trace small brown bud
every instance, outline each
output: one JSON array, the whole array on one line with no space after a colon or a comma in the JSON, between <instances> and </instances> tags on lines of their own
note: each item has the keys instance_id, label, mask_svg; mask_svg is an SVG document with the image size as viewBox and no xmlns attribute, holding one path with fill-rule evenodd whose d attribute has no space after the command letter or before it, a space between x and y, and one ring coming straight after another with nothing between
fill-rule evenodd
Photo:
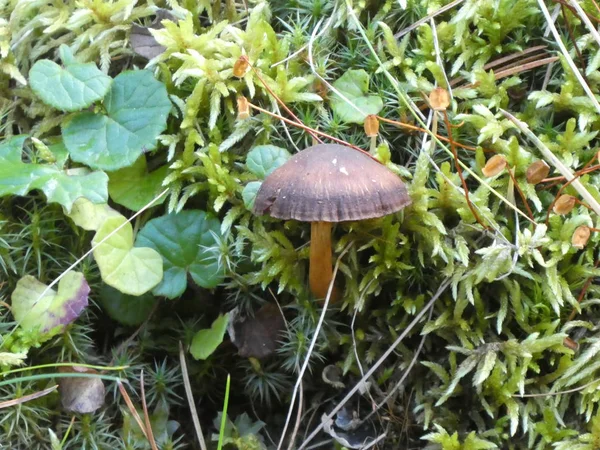
<instances>
[{"instance_id":1,"label":"small brown bud","mask_svg":"<svg viewBox=\"0 0 600 450\"><path fill-rule=\"evenodd\" d=\"M243 77L246 73L249 66L249 63L247 58L244 54L238 58L238 60L234 63L233 70L233 75L239 78Z\"/></svg>"},{"instance_id":2,"label":"small brown bud","mask_svg":"<svg viewBox=\"0 0 600 450\"><path fill-rule=\"evenodd\" d=\"M238 119L242 120L246 119L250 117L250 112L249 103L246 97L242 96L241 96L237 98L238 118Z\"/></svg>"},{"instance_id":3,"label":"small brown bud","mask_svg":"<svg viewBox=\"0 0 600 450\"><path fill-rule=\"evenodd\" d=\"M590 237L591 233L591 228L585 225L582 225L577 228L573 234L572 239L572 243L573 247L580 249L584 248L588 241Z\"/></svg>"},{"instance_id":4,"label":"small brown bud","mask_svg":"<svg viewBox=\"0 0 600 450\"><path fill-rule=\"evenodd\" d=\"M579 348L579 344L575 341L569 337L566 337L563 341L563 345L568 348L574 351L577 351Z\"/></svg>"},{"instance_id":5,"label":"small brown bud","mask_svg":"<svg viewBox=\"0 0 600 450\"><path fill-rule=\"evenodd\" d=\"M567 214L574 208L576 201L575 197L565 194L559 197L556 201L553 207L554 212L559 215L563 215Z\"/></svg>"},{"instance_id":6,"label":"small brown bud","mask_svg":"<svg viewBox=\"0 0 600 450\"><path fill-rule=\"evenodd\" d=\"M379 120L378 120L376 115L371 114L366 117L364 123L364 129L367 137L376 137L378 136L379 126Z\"/></svg>"},{"instance_id":7,"label":"small brown bud","mask_svg":"<svg viewBox=\"0 0 600 450\"><path fill-rule=\"evenodd\" d=\"M534 185L539 183L548 176L550 169L548 165L543 160L539 160L532 163L528 168L526 172L526 178L529 183Z\"/></svg>"},{"instance_id":8,"label":"small brown bud","mask_svg":"<svg viewBox=\"0 0 600 450\"><path fill-rule=\"evenodd\" d=\"M487 177L491 177L496 175L502 172L507 166L507 162L504 156L500 155L495 155L487 161L483 169L482 170L483 174Z\"/></svg>"},{"instance_id":9,"label":"small brown bud","mask_svg":"<svg viewBox=\"0 0 600 450\"><path fill-rule=\"evenodd\" d=\"M429 95L429 102L431 106L434 110L441 111L446 110L450 104L450 97L448 91L440 87L433 89Z\"/></svg>"}]
</instances>

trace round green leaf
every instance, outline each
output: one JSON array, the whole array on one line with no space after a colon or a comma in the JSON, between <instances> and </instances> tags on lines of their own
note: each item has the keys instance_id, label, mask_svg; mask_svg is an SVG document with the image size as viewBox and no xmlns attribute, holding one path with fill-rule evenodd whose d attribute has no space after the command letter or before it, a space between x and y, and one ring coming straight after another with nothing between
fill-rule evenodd
<instances>
[{"instance_id":1,"label":"round green leaf","mask_svg":"<svg viewBox=\"0 0 600 450\"><path fill-rule=\"evenodd\" d=\"M331 106L338 117L345 122L352 123L362 124L367 115L378 114L383 107L383 102L380 96L374 95L368 95L369 75L365 70L350 70L345 73L332 84L342 95L356 106L357 110L351 106L342 98L334 92L331 97Z\"/></svg>"},{"instance_id":2,"label":"round green leaf","mask_svg":"<svg viewBox=\"0 0 600 450\"><path fill-rule=\"evenodd\" d=\"M254 181L247 184L244 188L242 192L242 196L245 206L248 210L252 211L257 194L259 189L263 182L258 181Z\"/></svg>"},{"instance_id":3,"label":"round green leaf","mask_svg":"<svg viewBox=\"0 0 600 450\"><path fill-rule=\"evenodd\" d=\"M248 170L260 178L264 178L277 168L286 162L291 156L289 152L282 148L271 145L260 145L253 148L247 155L246 163Z\"/></svg>"},{"instance_id":4,"label":"round green leaf","mask_svg":"<svg viewBox=\"0 0 600 450\"><path fill-rule=\"evenodd\" d=\"M213 216L203 211L195 210L187 210L179 213L166 215L149 221L138 234L136 241L136 246L150 247L159 252L163 259L164 267L164 276L162 282L153 290L154 294L171 298L179 297L187 286L187 272L191 275L192 279L199 285L205 288L212 288L216 286L223 280L224 274L223 266L219 263L219 249L215 237L221 236L220 229L220 222Z\"/></svg>"},{"instance_id":5,"label":"round green leaf","mask_svg":"<svg viewBox=\"0 0 600 450\"><path fill-rule=\"evenodd\" d=\"M195 359L205 360L211 355L222 342L226 331L229 320L229 314L221 315L212 323L211 328L198 331L193 338L190 348L190 352Z\"/></svg>"},{"instance_id":6,"label":"round green leaf","mask_svg":"<svg viewBox=\"0 0 600 450\"><path fill-rule=\"evenodd\" d=\"M163 265L161 255L151 248L133 248L133 232L131 224L122 216L107 218L97 231L92 242L95 246L121 225L126 224L93 250L93 254L100 270L102 280L107 284L126 294L137 296L141 295L151 290L161 281L163 274Z\"/></svg>"},{"instance_id":7,"label":"round green leaf","mask_svg":"<svg viewBox=\"0 0 600 450\"><path fill-rule=\"evenodd\" d=\"M133 296L124 294L109 286L105 285L100 292L100 302L103 308L110 317L121 324L128 326L133 326L140 325L148 316L152 310L157 300L149 293L139 296Z\"/></svg>"},{"instance_id":8,"label":"round green leaf","mask_svg":"<svg viewBox=\"0 0 600 450\"><path fill-rule=\"evenodd\" d=\"M167 173L167 166L162 166L150 174L147 170L146 157L143 155L130 167L124 168L114 172L109 173L109 178L108 191L112 200L119 204L124 206L133 211L138 211L144 207L162 191L162 183ZM160 199L153 204L155 206L164 202L166 195L163 195Z\"/></svg>"},{"instance_id":9,"label":"round green leaf","mask_svg":"<svg viewBox=\"0 0 600 450\"><path fill-rule=\"evenodd\" d=\"M92 63L68 65L64 68L49 60L39 60L32 67L29 74L30 85L35 94L46 104L63 111L76 111L81 110L104 98L110 87L112 79L103 73Z\"/></svg>"},{"instance_id":10,"label":"round green leaf","mask_svg":"<svg viewBox=\"0 0 600 450\"><path fill-rule=\"evenodd\" d=\"M91 112L86 112L78 114L64 126L62 134L66 146L73 160L85 164L90 167L108 170L115 170L132 165L136 161L143 151L154 144L157 137L165 128L171 105L165 86L154 78L150 71L125 71L115 78L111 88L104 101L107 115Z\"/></svg>"}]
</instances>

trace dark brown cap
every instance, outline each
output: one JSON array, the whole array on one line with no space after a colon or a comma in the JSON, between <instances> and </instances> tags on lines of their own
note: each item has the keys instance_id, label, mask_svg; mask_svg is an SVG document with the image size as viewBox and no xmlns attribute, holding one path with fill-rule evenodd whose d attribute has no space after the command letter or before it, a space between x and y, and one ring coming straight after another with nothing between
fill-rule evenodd
<instances>
[{"instance_id":1,"label":"dark brown cap","mask_svg":"<svg viewBox=\"0 0 600 450\"><path fill-rule=\"evenodd\" d=\"M381 217L399 210L412 203L405 185L398 176L368 155L345 146L334 144L320 144L308 148L298 153L270 174L261 185L255 200L254 209L255 214L268 214L276 218L312 222L320 221L335 222L360 220Z\"/></svg>"}]
</instances>

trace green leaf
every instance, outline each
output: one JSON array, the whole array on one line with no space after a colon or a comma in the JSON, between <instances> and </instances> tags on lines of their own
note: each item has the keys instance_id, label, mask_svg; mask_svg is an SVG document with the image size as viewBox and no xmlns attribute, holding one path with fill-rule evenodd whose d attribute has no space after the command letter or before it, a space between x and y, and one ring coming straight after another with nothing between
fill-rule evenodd
<instances>
[{"instance_id":1,"label":"green leaf","mask_svg":"<svg viewBox=\"0 0 600 450\"><path fill-rule=\"evenodd\" d=\"M179 213L166 215L149 221L139 233L136 240L136 246L152 247L162 255L164 266L164 278L154 291L154 294L171 298L179 297L187 287L187 273L200 286L207 288L212 288L216 286L223 280L224 274L223 266L219 263L219 250L216 238L221 237L219 220L204 211L194 210L187 210Z\"/></svg>"},{"instance_id":2,"label":"green leaf","mask_svg":"<svg viewBox=\"0 0 600 450\"><path fill-rule=\"evenodd\" d=\"M141 295L151 290L162 280L163 274L162 258L154 249L148 248L133 247L133 232L131 224L122 216L107 218L97 231L92 242L95 246L104 239L109 238L94 249L93 254L99 267L103 282L123 293L136 296ZM118 227L122 227L109 237Z\"/></svg>"},{"instance_id":3,"label":"green leaf","mask_svg":"<svg viewBox=\"0 0 600 450\"><path fill-rule=\"evenodd\" d=\"M96 231L108 217L122 216L120 214L105 203L95 204L83 197L79 197L74 203L70 213L66 213L67 216L71 218L76 225L86 230L92 230Z\"/></svg>"},{"instance_id":4,"label":"green leaf","mask_svg":"<svg viewBox=\"0 0 600 450\"><path fill-rule=\"evenodd\" d=\"M76 111L81 110L104 98L110 87L112 79L100 71L94 63L75 63L68 58L69 52L61 51L63 55L64 68L49 60L39 60L32 67L29 74L29 82L34 93L46 104L63 111ZM65 45L61 45L61 50L69 49Z\"/></svg>"},{"instance_id":5,"label":"green leaf","mask_svg":"<svg viewBox=\"0 0 600 450\"><path fill-rule=\"evenodd\" d=\"M103 308L112 319L126 326L137 326L144 322L148 317L157 301L154 296L149 293L138 296L126 295L109 286L104 286L100 292L100 302Z\"/></svg>"},{"instance_id":6,"label":"green leaf","mask_svg":"<svg viewBox=\"0 0 600 450\"><path fill-rule=\"evenodd\" d=\"M11 296L12 304L12 313L14 317L20 324L21 328L28 331L37 331L50 336L62 331L69 324L77 318L88 304L88 296L90 289L82 273L78 272L69 272L58 282L58 291L50 289L45 292L48 287L29 274L18 280L16 287Z\"/></svg>"},{"instance_id":7,"label":"green leaf","mask_svg":"<svg viewBox=\"0 0 600 450\"><path fill-rule=\"evenodd\" d=\"M259 189L262 184L263 183L258 181L254 181L247 184L244 188L242 192L242 196L245 206L248 210L252 211L254 205L255 199Z\"/></svg>"},{"instance_id":8,"label":"green leaf","mask_svg":"<svg viewBox=\"0 0 600 450\"><path fill-rule=\"evenodd\" d=\"M291 156L289 152L282 148L271 145L260 145L253 148L247 155L246 164L249 171L258 177L263 179L277 168L285 163Z\"/></svg>"},{"instance_id":9,"label":"green leaf","mask_svg":"<svg viewBox=\"0 0 600 450\"><path fill-rule=\"evenodd\" d=\"M171 108L171 104L165 86L154 78L150 71L124 71L116 77L109 92L104 101L106 115L94 112L85 112L78 114L63 127L63 138L73 160L95 168L114 170L132 165L145 150L154 145L157 137L166 127L166 120Z\"/></svg>"},{"instance_id":10,"label":"green leaf","mask_svg":"<svg viewBox=\"0 0 600 450\"><path fill-rule=\"evenodd\" d=\"M360 111L358 111L350 105L336 93L332 93L331 100L331 106L336 115L344 122L362 124L367 115L378 114L383 107L383 101L378 95L368 95L369 76L365 70L359 70L350 70L346 72L337 80L333 84L334 87Z\"/></svg>"},{"instance_id":11,"label":"green leaf","mask_svg":"<svg viewBox=\"0 0 600 450\"><path fill-rule=\"evenodd\" d=\"M108 189L111 199L117 203L137 212L151 202L162 190L162 183L167 174L168 166L162 166L153 172L148 173L147 168L146 159L144 155L141 155L132 166L109 173L109 180ZM155 202L153 206L163 203L166 197L164 194L160 199Z\"/></svg>"},{"instance_id":12,"label":"green leaf","mask_svg":"<svg viewBox=\"0 0 600 450\"><path fill-rule=\"evenodd\" d=\"M190 352L195 359L200 360L205 360L210 356L223 341L229 320L229 314L221 315L212 323L211 328L199 330L194 336L190 348Z\"/></svg>"},{"instance_id":13,"label":"green leaf","mask_svg":"<svg viewBox=\"0 0 600 450\"><path fill-rule=\"evenodd\" d=\"M107 186L109 177L103 172L90 172L85 169L60 170L55 164L44 164L24 163L21 158L23 144L27 136L15 136L0 144L0 197L11 194L22 196L35 189L39 189L44 192L49 203L59 203L69 212L74 201L80 197L84 197L95 203L106 203L108 199Z\"/></svg>"}]
</instances>

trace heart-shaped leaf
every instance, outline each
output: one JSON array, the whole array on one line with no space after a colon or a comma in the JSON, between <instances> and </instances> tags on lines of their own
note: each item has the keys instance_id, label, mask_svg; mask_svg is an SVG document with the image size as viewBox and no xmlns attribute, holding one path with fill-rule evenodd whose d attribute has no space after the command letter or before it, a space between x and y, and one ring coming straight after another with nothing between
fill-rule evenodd
<instances>
[{"instance_id":1,"label":"heart-shaped leaf","mask_svg":"<svg viewBox=\"0 0 600 450\"><path fill-rule=\"evenodd\" d=\"M162 191L162 183L167 173L167 166L162 166L150 174L147 170L146 158L143 154L132 166L109 173L109 183L108 188L111 199L117 203L124 206L133 211L138 211L145 206ZM152 205L158 205L165 201L166 195L164 195Z\"/></svg>"},{"instance_id":2,"label":"heart-shaped leaf","mask_svg":"<svg viewBox=\"0 0 600 450\"><path fill-rule=\"evenodd\" d=\"M74 321L88 304L88 296L90 289L82 273L78 272L69 272L58 282L58 291L50 289L42 296L47 286L30 275L26 275L18 281L16 287L11 296L13 315L23 329L30 331L38 331L43 334L52 335L64 330L65 326Z\"/></svg>"},{"instance_id":3,"label":"heart-shaped leaf","mask_svg":"<svg viewBox=\"0 0 600 450\"><path fill-rule=\"evenodd\" d=\"M285 149L271 145L260 145L253 148L247 155L246 163L248 170L260 178L263 179L270 174L270 173L283 164L291 157L290 153Z\"/></svg>"},{"instance_id":4,"label":"heart-shaped leaf","mask_svg":"<svg viewBox=\"0 0 600 450\"><path fill-rule=\"evenodd\" d=\"M133 296L124 294L109 286L105 286L101 289L100 296L100 301L103 308L111 318L120 323L127 326L133 326L140 325L149 315L157 301L154 296L149 293L139 296Z\"/></svg>"},{"instance_id":5,"label":"heart-shaped leaf","mask_svg":"<svg viewBox=\"0 0 600 450\"><path fill-rule=\"evenodd\" d=\"M106 238L108 239L94 249L93 254L101 273L102 279L105 283L126 294L137 296L141 295L151 290L161 281L163 274L163 265L161 255L151 248L133 247L133 232L131 224L122 216L107 218L97 231L92 242L94 246ZM109 237L108 236L119 227L122 227Z\"/></svg>"},{"instance_id":6,"label":"heart-shaped leaf","mask_svg":"<svg viewBox=\"0 0 600 450\"><path fill-rule=\"evenodd\" d=\"M150 71L124 71L115 78L109 92L104 100L106 115L94 112L85 112L78 114L63 127L63 139L72 159L94 168L109 170L115 170L132 165L146 148L154 145L157 137L166 128L166 120L171 108L171 103L164 85L155 79Z\"/></svg>"},{"instance_id":7,"label":"heart-shaped leaf","mask_svg":"<svg viewBox=\"0 0 600 450\"><path fill-rule=\"evenodd\" d=\"M61 170L54 164L44 164L24 163L21 158L23 144L28 136L15 136L0 144L0 197L11 194L16 195L26 195L30 190L39 189L45 193L48 203L59 203L69 212L74 201L80 197L84 197L95 203L106 203L108 199L107 185L109 177L103 172L89 172L84 169Z\"/></svg>"},{"instance_id":8,"label":"heart-shaped leaf","mask_svg":"<svg viewBox=\"0 0 600 450\"><path fill-rule=\"evenodd\" d=\"M212 323L211 328L199 330L194 336L190 348L190 352L195 359L205 360L211 355L222 342L226 331L229 319L229 314L221 315Z\"/></svg>"},{"instance_id":9,"label":"heart-shaped leaf","mask_svg":"<svg viewBox=\"0 0 600 450\"><path fill-rule=\"evenodd\" d=\"M110 87L112 79L100 71L95 64L91 63L80 64L70 60L71 58L63 57L64 68L49 60L39 60L32 67L29 74L29 81L32 89L43 102L62 111L76 111L81 110L104 98ZM65 51L64 43L61 47L63 56L70 52Z\"/></svg>"},{"instance_id":10,"label":"heart-shaped leaf","mask_svg":"<svg viewBox=\"0 0 600 450\"><path fill-rule=\"evenodd\" d=\"M194 210L187 210L179 213L166 215L149 221L139 233L136 240L136 246L150 247L158 251L162 256L164 264L164 276L162 281L153 292L157 295L173 298L180 296L184 291L187 285L187 272L191 275L192 279L199 285L205 288L212 288L216 286L223 280L224 274L223 266L219 263L219 249L215 238L221 236L219 220L204 211Z\"/></svg>"},{"instance_id":11,"label":"heart-shaped leaf","mask_svg":"<svg viewBox=\"0 0 600 450\"><path fill-rule=\"evenodd\" d=\"M79 197L73 204L71 211L65 215L71 218L76 225L86 230L97 230L102 225L106 218L111 217L121 216L117 211L113 209L105 203L95 204L83 197Z\"/></svg>"},{"instance_id":12,"label":"heart-shaped leaf","mask_svg":"<svg viewBox=\"0 0 600 450\"><path fill-rule=\"evenodd\" d=\"M365 70L350 70L345 73L332 84L344 97L354 104L359 111L352 107L343 99L334 92L331 96L330 100L332 108L338 117L344 122L362 124L367 115L378 114L383 107L383 102L380 96L374 95L368 95L369 76Z\"/></svg>"}]
</instances>

